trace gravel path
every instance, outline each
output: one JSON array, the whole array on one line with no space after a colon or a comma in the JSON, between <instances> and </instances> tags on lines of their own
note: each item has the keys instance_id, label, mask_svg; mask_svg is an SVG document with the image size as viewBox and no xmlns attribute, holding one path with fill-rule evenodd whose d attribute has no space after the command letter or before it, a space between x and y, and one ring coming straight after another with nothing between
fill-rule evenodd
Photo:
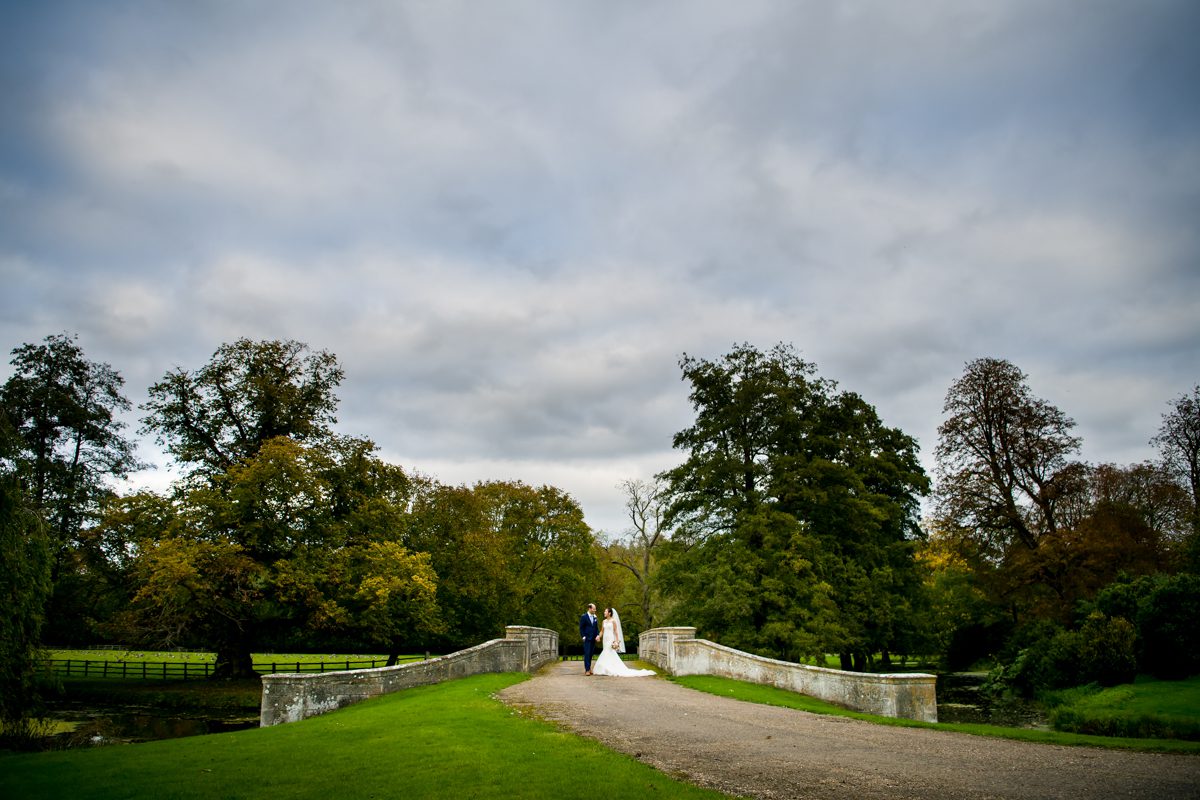
<instances>
[{"instance_id":1,"label":"gravel path","mask_svg":"<svg viewBox=\"0 0 1200 800\"><path fill-rule=\"evenodd\" d=\"M555 662L528 681L506 688L499 697L509 705L530 708L541 716L687 781L736 795L761 798L891 798L1012 798L1022 800L1034 798L1200 798L1200 757L1136 753L1088 748L1032 744L923 729L897 728L738 701L694 691L660 678L613 678L583 675L579 662Z\"/></svg>"}]
</instances>

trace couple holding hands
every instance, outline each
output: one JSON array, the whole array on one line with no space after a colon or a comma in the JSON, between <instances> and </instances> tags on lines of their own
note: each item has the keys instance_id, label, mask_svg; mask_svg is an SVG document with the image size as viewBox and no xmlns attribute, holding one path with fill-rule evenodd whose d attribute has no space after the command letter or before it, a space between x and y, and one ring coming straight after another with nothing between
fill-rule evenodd
<instances>
[{"instance_id":1,"label":"couple holding hands","mask_svg":"<svg viewBox=\"0 0 1200 800\"><path fill-rule=\"evenodd\" d=\"M583 646L585 675L597 675L619 677L641 677L655 675L653 670L637 670L626 667L618 654L625 652L625 648L619 615L612 607L605 608L603 621L597 618L595 604L589 603L585 612L580 618L579 625ZM602 649L593 666L593 656L598 647Z\"/></svg>"}]
</instances>

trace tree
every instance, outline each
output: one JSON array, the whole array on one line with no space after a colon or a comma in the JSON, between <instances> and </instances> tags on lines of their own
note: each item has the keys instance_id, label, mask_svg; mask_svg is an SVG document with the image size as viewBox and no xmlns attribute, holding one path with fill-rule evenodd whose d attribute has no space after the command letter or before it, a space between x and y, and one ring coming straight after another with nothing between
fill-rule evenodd
<instances>
[{"instance_id":1,"label":"tree","mask_svg":"<svg viewBox=\"0 0 1200 800\"><path fill-rule=\"evenodd\" d=\"M325 351L309 352L307 345L293 340L255 342L245 338L220 346L206 365L192 373L178 367L149 389L150 400L141 407L149 413L143 420L144 432L154 434L160 444L195 474L212 477L255 455L264 442L283 436L300 443L317 442L330 436L337 402L334 392L344 376L335 356Z\"/></svg>"},{"instance_id":2,"label":"tree","mask_svg":"<svg viewBox=\"0 0 1200 800\"><path fill-rule=\"evenodd\" d=\"M1097 508L1105 507L1122 510L1135 517L1164 545L1176 545L1182 543L1188 535L1191 523L1192 503L1190 496L1166 465L1144 462L1123 467L1104 463L1091 470L1089 482L1090 492L1088 514Z\"/></svg>"},{"instance_id":3,"label":"tree","mask_svg":"<svg viewBox=\"0 0 1200 800\"><path fill-rule=\"evenodd\" d=\"M506 568L513 582L510 590L515 607L505 619L515 623L558 629L560 636L575 635L574 620L563 609L581 608L598 572L593 545L595 540L579 505L570 495L553 486L532 487L521 482L491 481L475 485L474 492L482 501L485 521L502 544Z\"/></svg>"},{"instance_id":4,"label":"tree","mask_svg":"<svg viewBox=\"0 0 1200 800\"><path fill-rule=\"evenodd\" d=\"M818 404L823 401L831 385L814 377L815 366L798 357L791 348L780 344L766 355L744 343L716 362L683 355L679 364L685 380L691 383L690 401L697 413L695 424L675 435L672 446L688 453L687 462L662 474L670 490L666 524L688 528L694 534L733 530L741 513L754 511L766 498L777 443L789 437L803 437L805 423L810 422Z\"/></svg>"},{"instance_id":5,"label":"tree","mask_svg":"<svg viewBox=\"0 0 1200 800\"><path fill-rule=\"evenodd\" d=\"M102 501L113 493L106 480L124 477L140 465L134 454L134 446L120 434L124 426L117 415L131 406L121 392L125 380L108 364L88 361L73 336L59 334L48 336L41 345L27 344L12 350L13 373L0 390L0 402L16 437L16 446L10 457L15 473L53 536L53 579L68 569L82 532L98 518Z\"/></svg>"},{"instance_id":6,"label":"tree","mask_svg":"<svg viewBox=\"0 0 1200 800\"><path fill-rule=\"evenodd\" d=\"M581 608L599 572L592 535L583 518L582 510L570 496L553 486L532 487L520 482L491 481L467 486L446 486L429 479L417 481L405 540L410 549L429 553L438 581L438 600L445 623L445 636L438 643L446 647L457 647L500 635L505 624L527 624L557 629L565 642L574 640L573 619L564 609Z\"/></svg>"},{"instance_id":7,"label":"tree","mask_svg":"<svg viewBox=\"0 0 1200 800\"><path fill-rule=\"evenodd\" d=\"M131 619L146 631L197 638L217 650L217 676L236 677L251 675L250 648L255 642L282 642L297 635L353 635L389 649L427 637L440 628L435 601L436 579L426 562L403 545L412 486L402 471L376 459L371 441L334 435L332 428L343 371L333 355L294 341L240 341L220 346L208 363L194 372L176 368L151 388L143 424L189 471L173 497L177 520L162 536L144 544L138 562L139 588Z\"/></svg>"},{"instance_id":8,"label":"tree","mask_svg":"<svg viewBox=\"0 0 1200 800\"><path fill-rule=\"evenodd\" d=\"M625 506L631 526L623 546L611 548L609 552L612 563L629 571L637 582L640 597L641 625L646 628L654 627L654 616L652 610L652 571L654 551L665 540L667 533L663 520L665 510L663 498L664 487L660 481L626 480L619 485L625 495Z\"/></svg>"},{"instance_id":9,"label":"tree","mask_svg":"<svg viewBox=\"0 0 1200 800\"><path fill-rule=\"evenodd\" d=\"M502 619L515 612L513 575L509 568L507 549L497 530L487 523L482 499L469 487L444 485L426 477L416 477L414 481L412 506L405 525L404 540L410 549L429 554L434 571L438 577L438 599L445 628L442 636L432 639L432 647L455 649L495 637Z\"/></svg>"},{"instance_id":10,"label":"tree","mask_svg":"<svg viewBox=\"0 0 1200 800\"><path fill-rule=\"evenodd\" d=\"M1189 394L1184 394L1171 403L1170 410L1164 415L1159 432L1150 442L1158 447L1164 466L1180 479L1191 493L1191 521L1194 541L1200 542L1200 384ZM1200 543L1194 545L1200 552Z\"/></svg>"},{"instance_id":11,"label":"tree","mask_svg":"<svg viewBox=\"0 0 1200 800\"><path fill-rule=\"evenodd\" d=\"M0 389L0 407L14 438L5 461L43 522L50 546L52 590L43 634L63 643L92 636L91 621L102 596L112 591L102 575L91 570L87 548L90 532L101 515L103 505L113 496L112 479L121 479L140 466L131 443L122 436L124 425L118 415L131 406L121 393L124 379L109 365L88 360L74 337L62 334L48 336L41 344L26 344L12 350L13 373Z\"/></svg>"},{"instance_id":12,"label":"tree","mask_svg":"<svg viewBox=\"0 0 1200 800\"><path fill-rule=\"evenodd\" d=\"M675 436L674 445L688 453L685 463L663 474L669 503L665 522L675 527L672 540L664 549L660 582L687 612L729 643L786 657L841 652L848 666L865 667L870 654L904 646L907 598L921 589L911 546L920 533L917 521L918 497L929 488L911 437L883 425L874 409L855 393L835 391L835 384L815 376L815 368L782 343L765 354L746 344L715 362L683 356L680 367L692 387L690 398L697 413L696 423Z\"/></svg>"},{"instance_id":13,"label":"tree","mask_svg":"<svg viewBox=\"0 0 1200 800\"><path fill-rule=\"evenodd\" d=\"M4 612L0 617L0 737L13 744L28 740L31 734L30 726L40 704L37 682L37 659L40 649L40 632L46 618L45 612L51 589L51 546L42 521L13 475L6 472L0 475L0 596L4 603Z\"/></svg>"},{"instance_id":14,"label":"tree","mask_svg":"<svg viewBox=\"0 0 1200 800\"><path fill-rule=\"evenodd\" d=\"M1014 543L1033 551L1042 536L1057 531L1059 506L1080 486L1081 467L1067 458L1077 451L1080 440L1069 433L1075 423L1052 405L1033 396L1026 384L1026 376L1008 361L983 357L967 364L964 375L949 388L943 411L949 416L938 429L936 508L943 528L963 531L974 538L982 556L995 560L1003 559Z\"/></svg>"},{"instance_id":15,"label":"tree","mask_svg":"<svg viewBox=\"0 0 1200 800\"><path fill-rule=\"evenodd\" d=\"M1008 361L984 357L968 363L963 375L948 388L944 409L948 416L939 428L934 518L938 529L963 541L962 553L969 556L981 582L995 601L1009 607L1014 615L1026 611L1036 614L1055 608L1060 616L1069 610L1072 563L1060 556L1074 554L1064 543L1077 537L1070 524L1090 512L1087 502L1089 469L1070 458L1079 448L1079 439L1070 433L1075 423L1054 406L1034 396L1026 384L1026 375Z\"/></svg>"},{"instance_id":16,"label":"tree","mask_svg":"<svg viewBox=\"0 0 1200 800\"><path fill-rule=\"evenodd\" d=\"M343 644L382 646L394 657L403 644L419 642L441 629L436 602L437 579L425 555L410 552L402 543L401 514L391 507L401 481L394 468L370 460L371 443L332 437L320 444L305 446L285 436L263 442L257 453L203 483L184 483L167 507L144 496L115 509L103 532L112 541L138 540L132 571L137 589L126 622L147 641L162 645L197 644L216 649L215 677L227 678L253 676L250 652L257 643L285 647L323 638Z\"/></svg>"},{"instance_id":17,"label":"tree","mask_svg":"<svg viewBox=\"0 0 1200 800\"><path fill-rule=\"evenodd\" d=\"M926 604L922 618L927 645L921 652L942 654L947 668L953 671L965 670L1000 647L1011 629L1002 609L997 607L978 584L977 574L960 550L961 542L941 534L935 528L918 548L917 559L923 575Z\"/></svg>"}]
</instances>

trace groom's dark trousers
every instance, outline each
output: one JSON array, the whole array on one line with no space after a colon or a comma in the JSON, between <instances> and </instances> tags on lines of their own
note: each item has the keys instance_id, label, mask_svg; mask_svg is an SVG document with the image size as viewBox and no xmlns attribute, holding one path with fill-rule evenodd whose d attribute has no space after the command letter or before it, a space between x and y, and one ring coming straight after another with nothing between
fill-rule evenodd
<instances>
[{"instance_id":1,"label":"groom's dark trousers","mask_svg":"<svg viewBox=\"0 0 1200 800\"><path fill-rule=\"evenodd\" d=\"M596 644L595 639L600 633L598 618L594 620L585 612L581 615L579 624L581 637L583 645L584 664L585 672L590 672L593 655Z\"/></svg>"}]
</instances>

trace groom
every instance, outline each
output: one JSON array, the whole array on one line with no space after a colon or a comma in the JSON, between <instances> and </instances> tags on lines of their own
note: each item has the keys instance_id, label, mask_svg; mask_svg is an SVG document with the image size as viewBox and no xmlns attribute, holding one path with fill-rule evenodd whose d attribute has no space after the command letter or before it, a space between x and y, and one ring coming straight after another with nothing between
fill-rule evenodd
<instances>
[{"instance_id":1,"label":"groom","mask_svg":"<svg viewBox=\"0 0 1200 800\"><path fill-rule=\"evenodd\" d=\"M592 675L591 663L595 646L600 634L599 622L596 615L596 608L594 603L589 603L585 612L580 618L579 627L583 645L585 675Z\"/></svg>"}]
</instances>

